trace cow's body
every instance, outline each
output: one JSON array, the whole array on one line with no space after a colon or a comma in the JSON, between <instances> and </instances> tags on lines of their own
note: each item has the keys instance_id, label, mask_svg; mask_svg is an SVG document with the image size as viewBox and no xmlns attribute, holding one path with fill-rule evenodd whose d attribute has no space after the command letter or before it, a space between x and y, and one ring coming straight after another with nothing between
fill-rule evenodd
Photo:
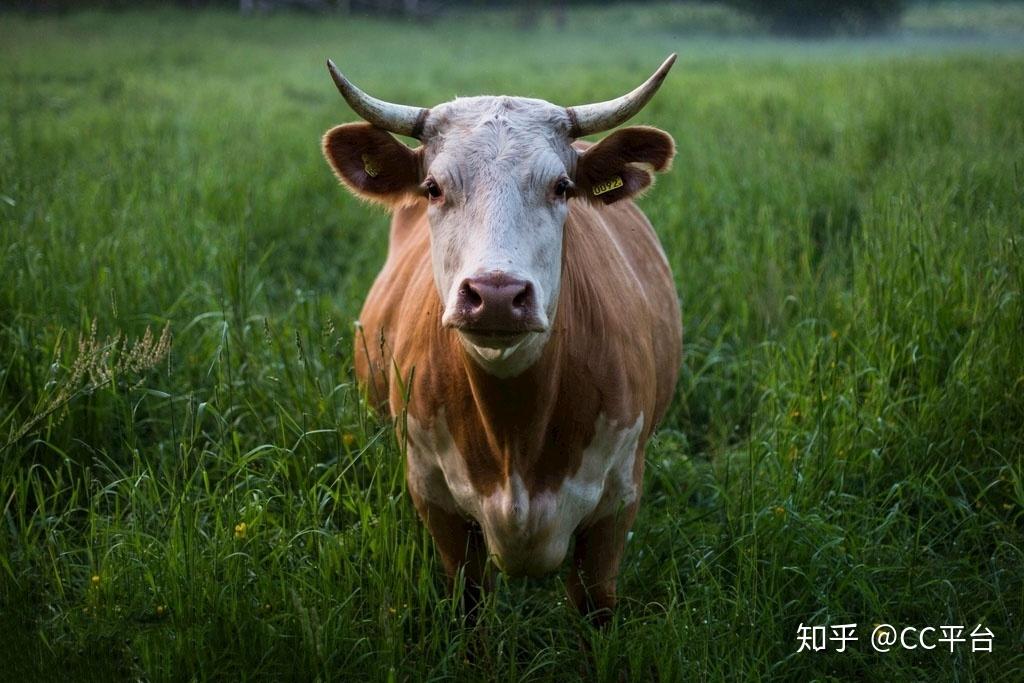
<instances>
[{"instance_id":1,"label":"cow's body","mask_svg":"<svg viewBox=\"0 0 1024 683\"><path fill-rule=\"evenodd\" d=\"M425 201L400 209L392 222L389 254L361 313L362 333L356 344L357 372L375 402L395 415L408 408L408 486L421 511L429 504L480 524L493 558L506 572L534 574L551 571L561 564L573 532L612 515L630 515L640 494L644 444L666 409L675 385L682 351L679 308L671 273L652 226L631 200L601 207L573 200L564 235L562 286L552 336L538 361L517 377L501 378L489 374L468 358L455 331L441 327L441 306L432 275Z\"/></svg>"},{"instance_id":2,"label":"cow's body","mask_svg":"<svg viewBox=\"0 0 1024 683\"><path fill-rule=\"evenodd\" d=\"M486 583L488 559L508 573L538 575L557 569L575 540L569 591L574 604L600 622L607 618L625 539L636 512L641 487L644 447L673 394L681 356L681 328L678 302L669 266L652 227L631 199L653 183L653 173L667 170L676 149L670 134L643 126L620 128L592 146L577 138L613 129L641 109L659 87L674 59L673 55L643 85L615 100L566 108L541 100L504 96L464 97L427 109L383 102L361 92L330 64L333 79L346 100L367 122L336 126L323 137L324 154L341 181L357 194L394 210L388 258L365 303L356 348L356 372L375 405L396 417L397 433L407 444L407 484L415 506L428 527L451 579L464 570L467 606ZM386 131L418 138L423 145L409 149Z\"/></svg>"}]
</instances>

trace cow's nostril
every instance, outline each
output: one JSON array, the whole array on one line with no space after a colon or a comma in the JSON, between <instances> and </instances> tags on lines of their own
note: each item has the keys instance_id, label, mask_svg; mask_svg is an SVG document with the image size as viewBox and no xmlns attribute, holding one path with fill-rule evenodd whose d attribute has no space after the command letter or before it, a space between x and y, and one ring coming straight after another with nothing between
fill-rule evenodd
<instances>
[{"instance_id":1,"label":"cow's nostril","mask_svg":"<svg viewBox=\"0 0 1024 683\"><path fill-rule=\"evenodd\" d=\"M532 287L528 284L513 298L512 304L514 308L526 308L531 304L532 292Z\"/></svg>"},{"instance_id":2,"label":"cow's nostril","mask_svg":"<svg viewBox=\"0 0 1024 683\"><path fill-rule=\"evenodd\" d=\"M463 301L471 307L476 308L482 305L483 301L479 292L467 281L462 284L461 291Z\"/></svg>"}]
</instances>

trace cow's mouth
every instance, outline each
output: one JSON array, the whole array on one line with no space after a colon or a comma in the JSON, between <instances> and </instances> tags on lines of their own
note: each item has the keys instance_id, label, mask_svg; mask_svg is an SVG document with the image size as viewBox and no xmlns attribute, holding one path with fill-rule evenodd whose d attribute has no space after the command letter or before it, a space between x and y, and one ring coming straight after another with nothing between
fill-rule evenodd
<instances>
[{"instance_id":1,"label":"cow's mouth","mask_svg":"<svg viewBox=\"0 0 1024 683\"><path fill-rule=\"evenodd\" d=\"M493 330L458 328L459 332L472 344L477 347L497 349L507 349L515 346L525 339L531 332L530 330Z\"/></svg>"}]
</instances>

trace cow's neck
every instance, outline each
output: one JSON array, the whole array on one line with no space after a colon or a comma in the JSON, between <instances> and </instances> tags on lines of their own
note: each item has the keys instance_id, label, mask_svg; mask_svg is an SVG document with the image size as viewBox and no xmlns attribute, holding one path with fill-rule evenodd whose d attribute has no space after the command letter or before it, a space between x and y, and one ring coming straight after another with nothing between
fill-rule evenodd
<instances>
[{"instance_id":1,"label":"cow's neck","mask_svg":"<svg viewBox=\"0 0 1024 683\"><path fill-rule=\"evenodd\" d=\"M602 339L591 331L602 327L599 321L586 326L579 323L575 301L597 301L597 296L582 265L572 265L573 253L565 248L566 260L563 269L556 315L551 315L551 334L537 350L536 360L519 373L502 376L478 361L453 332L435 324L437 347L428 357L443 357L444 379L435 379L451 391L429 409L433 414L446 413L446 424L458 453L466 461L468 474L476 490L485 496L518 474L530 492L556 489L580 466L584 448L593 440L598 413L606 409L603 398L608 391L617 396L611 376L617 369L600 363L596 373L600 381L595 384L593 370L587 365L596 357L604 357ZM620 416L615 410L606 417L617 420Z\"/></svg>"},{"instance_id":2,"label":"cow's neck","mask_svg":"<svg viewBox=\"0 0 1024 683\"><path fill-rule=\"evenodd\" d=\"M509 473L514 461L532 460L540 453L556 402L562 371L559 334L554 334L544 340L535 351L535 360L518 373L510 376L496 375L475 359L470 350L463 349L463 362L473 405L491 452L501 460L502 469Z\"/></svg>"}]
</instances>

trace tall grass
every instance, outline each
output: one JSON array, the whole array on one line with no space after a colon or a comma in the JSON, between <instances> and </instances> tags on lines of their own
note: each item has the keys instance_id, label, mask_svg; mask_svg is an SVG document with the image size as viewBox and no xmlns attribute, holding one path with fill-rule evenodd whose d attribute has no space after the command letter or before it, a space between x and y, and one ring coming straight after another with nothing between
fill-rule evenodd
<instances>
[{"instance_id":1,"label":"tall grass","mask_svg":"<svg viewBox=\"0 0 1024 683\"><path fill-rule=\"evenodd\" d=\"M677 37L639 20L519 35L481 24L394 25L358 20L156 12L32 19L4 16L0 28L0 436L0 638L4 675L14 679L440 679L1018 680L1024 664L1024 89L1024 58L1018 50L961 44L910 51L902 43L793 44ZM644 500L621 574L622 607L608 631L591 631L564 605L564 580L500 580L477 626L468 628L445 593L432 546L404 493L401 443L361 405L351 372L352 322L386 251L386 216L341 192L319 154L319 134L350 118L322 67L327 55L376 95L426 106L459 95L506 91L570 104L612 96L632 86L673 49L683 55L658 97L637 120L672 132L680 149L674 168L642 202L665 244L683 301L686 359L676 401L649 451ZM872 651L866 636L881 621L903 626L986 625L994 634L994 652ZM798 653L797 626L855 623L861 640L845 652ZM125 342L170 324L167 354L116 373ZM107 382L76 378L75 365L89 360Z\"/></svg>"}]
</instances>

